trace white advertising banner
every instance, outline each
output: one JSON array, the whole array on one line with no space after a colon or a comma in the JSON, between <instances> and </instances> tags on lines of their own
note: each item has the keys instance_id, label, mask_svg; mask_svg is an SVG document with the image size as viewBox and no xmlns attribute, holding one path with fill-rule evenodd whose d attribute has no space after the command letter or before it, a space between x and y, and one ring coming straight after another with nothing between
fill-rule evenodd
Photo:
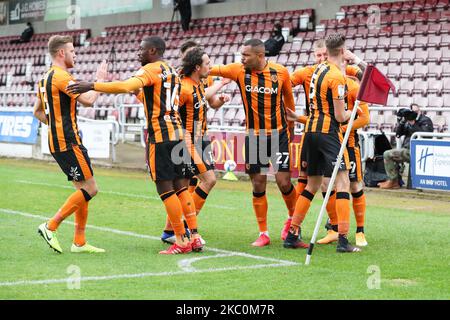
<instances>
[{"instance_id":1,"label":"white advertising banner","mask_svg":"<svg viewBox=\"0 0 450 320\"><path fill-rule=\"evenodd\" d=\"M110 158L110 124L95 123L89 122L79 122L78 125L82 139L83 145L87 148L88 152L90 158ZM41 149L42 153L48 154L50 153L48 145L48 130L46 125L43 124L41 134Z\"/></svg>"}]
</instances>

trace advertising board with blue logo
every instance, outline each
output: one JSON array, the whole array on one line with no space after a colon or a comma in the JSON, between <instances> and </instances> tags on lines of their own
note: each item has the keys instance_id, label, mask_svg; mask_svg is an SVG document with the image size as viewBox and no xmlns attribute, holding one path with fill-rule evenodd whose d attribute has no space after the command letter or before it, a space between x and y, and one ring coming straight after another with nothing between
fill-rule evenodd
<instances>
[{"instance_id":1,"label":"advertising board with blue logo","mask_svg":"<svg viewBox=\"0 0 450 320\"><path fill-rule=\"evenodd\" d=\"M445 140L415 139L411 141L411 173L412 187L422 189L450 190L450 140Z\"/></svg>"},{"instance_id":2,"label":"advertising board with blue logo","mask_svg":"<svg viewBox=\"0 0 450 320\"><path fill-rule=\"evenodd\" d=\"M0 111L0 142L21 143L32 144L36 143L38 128L38 120L33 116L33 112L29 111Z\"/></svg>"}]
</instances>

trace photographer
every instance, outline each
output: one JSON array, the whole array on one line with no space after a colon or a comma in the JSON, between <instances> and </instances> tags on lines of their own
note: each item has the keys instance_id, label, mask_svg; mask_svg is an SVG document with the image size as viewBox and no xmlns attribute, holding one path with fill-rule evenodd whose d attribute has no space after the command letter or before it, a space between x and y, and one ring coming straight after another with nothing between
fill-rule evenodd
<instances>
[{"instance_id":1,"label":"photographer","mask_svg":"<svg viewBox=\"0 0 450 320\"><path fill-rule=\"evenodd\" d=\"M413 103L409 109L405 108L398 110L397 115L396 137L399 138L405 136L401 149L393 149L385 151L383 155L385 168L387 174L390 179L377 185L383 189L395 189L400 188L399 181L399 164L405 162L410 162L410 139L414 132L433 132L433 124L430 118L422 114L418 105Z\"/></svg>"}]
</instances>

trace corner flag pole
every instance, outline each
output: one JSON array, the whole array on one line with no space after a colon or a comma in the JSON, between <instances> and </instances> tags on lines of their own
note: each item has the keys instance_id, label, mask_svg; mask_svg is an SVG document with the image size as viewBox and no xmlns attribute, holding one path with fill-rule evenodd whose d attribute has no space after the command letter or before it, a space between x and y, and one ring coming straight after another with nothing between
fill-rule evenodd
<instances>
[{"instance_id":1,"label":"corner flag pole","mask_svg":"<svg viewBox=\"0 0 450 320\"><path fill-rule=\"evenodd\" d=\"M321 225L323 217L331 192L334 187L334 184L343 155L346 148L349 137L352 130L354 121L360 101L356 100L352 111L344 138L342 142L340 150L337 159L327 190L326 195L323 201L321 208L310 243L306 258L305 265L309 265L310 263L313 250L315 244L319 229Z\"/></svg>"}]
</instances>

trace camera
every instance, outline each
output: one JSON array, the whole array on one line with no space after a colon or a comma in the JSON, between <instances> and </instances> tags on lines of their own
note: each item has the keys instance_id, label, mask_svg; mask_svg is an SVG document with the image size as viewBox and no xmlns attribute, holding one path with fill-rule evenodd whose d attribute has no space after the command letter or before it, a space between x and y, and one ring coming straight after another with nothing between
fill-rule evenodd
<instances>
[{"instance_id":1,"label":"camera","mask_svg":"<svg viewBox=\"0 0 450 320\"><path fill-rule=\"evenodd\" d=\"M402 108L397 111L397 118L398 122L403 122L407 121L414 120L416 119L418 114L415 112L407 108Z\"/></svg>"}]
</instances>

